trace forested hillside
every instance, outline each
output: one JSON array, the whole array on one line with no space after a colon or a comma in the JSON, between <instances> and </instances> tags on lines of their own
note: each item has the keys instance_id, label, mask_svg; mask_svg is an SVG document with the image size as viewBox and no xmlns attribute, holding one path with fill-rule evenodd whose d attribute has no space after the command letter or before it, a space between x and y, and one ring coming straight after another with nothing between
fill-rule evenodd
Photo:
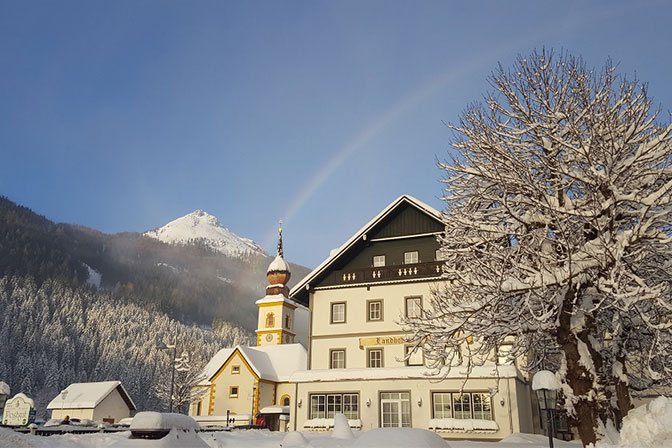
<instances>
[{"instance_id":1,"label":"forested hillside","mask_svg":"<svg viewBox=\"0 0 672 448\"><path fill-rule=\"evenodd\" d=\"M34 398L40 416L46 416L46 404L72 382L88 381L121 380L139 409L165 409L167 402L164 386L170 383L170 355L157 349L158 342L172 343L177 333L178 357L184 352L188 354L192 371L199 371L214 353L222 347L248 343L252 334L239 327L220 322L215 332L192 325L183 325L168 317L165 313L147 310L121 297L114 297L109 293L101 293L88 286L72 287L62 280L48 280L40 284L30 278L14 276L0 277L0 380L9 384L13 394L23 392Z\"/></svg>"},{"instance_id":2,"label":"forested hillside","mask_svg":"<svg viewBox=\"0 0 672 448\"><path fill-rule=\"evenodd\" d=\"M100 281L93 281L99 289L109 292L110 297L134 303L146 310L157 310L181 321L208 326L217 318L239 324L250 330L256 327L257 310L254 301L264 295L265 271L272 258L259 254L250 254L243 256L228 256L196 241L190 244L170 245L137 233L107 234L81 226L69 224L56 224L24 207L15 204L6 198L0 196L0 275L32 276L38 284L48 279L58 279L75 288L100 277ZM301 266L292 265L294 283L310 271Z\"/></svg>"}]
</instances>

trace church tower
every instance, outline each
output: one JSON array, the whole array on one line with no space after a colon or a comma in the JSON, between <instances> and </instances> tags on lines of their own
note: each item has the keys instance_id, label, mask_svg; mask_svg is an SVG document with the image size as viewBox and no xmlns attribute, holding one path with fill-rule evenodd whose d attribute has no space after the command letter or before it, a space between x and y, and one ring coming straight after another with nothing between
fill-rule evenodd
<instances>
[{"instance_id":1,"label":"church tower","mask_svg":"<svg viewBox=\"0 0 672 448\"><path fill-rule=\"evenodd\" d=\"M265 297L256 301L259 310L257 331L257 346L288 344L294 343L295 336L294 327L294 321L296 305L292 300L288 298L289 292L287 284L291 276L290 268L283 256L282 233L282 222L280 222L278 243L276 256L267 269L267 278L268 284Z\"/></svg>"}]
</instances>

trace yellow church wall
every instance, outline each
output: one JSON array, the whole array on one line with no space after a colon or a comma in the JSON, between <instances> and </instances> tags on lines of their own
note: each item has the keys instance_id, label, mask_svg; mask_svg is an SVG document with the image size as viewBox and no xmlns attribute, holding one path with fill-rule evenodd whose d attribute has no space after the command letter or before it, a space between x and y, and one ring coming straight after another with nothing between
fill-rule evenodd
<instances>
[{"instance_id":1,"label":"yellow church wall","mask_svg":"<svg viewBox=\"0 0 672 448\"><path fill-rule=\"evenodd\" d=\"M295 385L290 383L276 383L276 390L275 405L283 405L283 401L282 401L284 397L288 397L290 400L290 407L294 405L294 399Z\"/></svg>"},{"instance_id":2,"label":"yellow church wall","mask_svg":"<svg viewBox=\"0 0 672 448\"><path fill-rule=\"evenodd\" d=\"M259 398L258 409L262 409L263 407L273 405L275 401L275 383L263 380L259 381Z\"/></svg>"},{"instance_id":3,"label":"yellow church wall","mask_svg":"<svg viewBox=\"0 0 672 448\"><path fill-rule=\"evenodd\" d=\"M257 403L255 398L256 392L255 388L258 386L258 377L238 351L236 351L212 379L212 389L209 409L207 415L226 415L227 410L234 414L249 414L253 413L253 405ZM238 387L237 396L232 396L232 387ZM234 373L234 367L238 367L239 373Z\"/></svg>"}]
</instances>

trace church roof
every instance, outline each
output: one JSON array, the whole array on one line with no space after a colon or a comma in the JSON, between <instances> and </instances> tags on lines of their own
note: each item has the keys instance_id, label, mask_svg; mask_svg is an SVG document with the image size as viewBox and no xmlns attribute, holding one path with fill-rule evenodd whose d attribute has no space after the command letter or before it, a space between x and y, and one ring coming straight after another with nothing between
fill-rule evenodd
<instances>
[{"instance_id":1,"label":"church roof","mask_svg":"<svg viewBox=\"0 0 672 448\"><path fill-rule=\"evenodd\" d=\"M404 205L409 205L423 213L442 225L443 225L441 212L427 204L409 195L402 195L391 203L370 221L366 224L340 247L332 250L329 256L318 266L291 289L289 297L300 302L307 302L300 297L315 279L319 277L361 239L366 237L367 233L371 232L375 228L391 214L400 207Z\"/></svg>"},{"instance_id":2,"label":"church roof","mask_svg":"<svg viewBox=\"0 0 672 448\"><path fill-rule=\"evenodd\" d=\"M298 370L303 370L307 368L307 352L304 346L300 344L283 344L254 347L237 346L233 348L226 348L219 351L205 367L203 372L204 380L198 385L210 385L212 379L233 354L237 351L241 354L260 379L278 382L288 381L291 374Z\"/></svg>"}]
</instances>

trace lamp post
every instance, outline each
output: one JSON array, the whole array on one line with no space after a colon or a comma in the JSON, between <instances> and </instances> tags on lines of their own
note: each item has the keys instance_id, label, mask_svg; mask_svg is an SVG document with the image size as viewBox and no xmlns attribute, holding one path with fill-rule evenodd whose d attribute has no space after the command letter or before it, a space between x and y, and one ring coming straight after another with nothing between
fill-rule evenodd
<instances>
[{"instance_id":1,"label":"lamp post","mask_svg":"<svg viewBox=\"0 0 672 448\"><path fill-rule=\"evenodd\" d=\"M547 427L549 439L549 447L554 448L553 441L554 428L553 421L553 412L555 411L557 402L557 392L561 387L554 373L546 370L543 370L536 373L533 377L532 384L532 388L536 393L539 406L541 411L546 411L547 419Z\"/></svg>"},{"instance_id":2,"label":"lamp post","mask_svg":"<svg viewBox=\"0 0 672 448\"><path fill-rule=\"evenodd\" d=\"M169 400L169 413L173 413L173 404L174 382L175 373L176 353L177 331L176 331L174 344L170 345L167 345L161 342L157 345L157 349L162 350L172 350L171 369L171 384Z\"/></svg>"}]
</instances>

